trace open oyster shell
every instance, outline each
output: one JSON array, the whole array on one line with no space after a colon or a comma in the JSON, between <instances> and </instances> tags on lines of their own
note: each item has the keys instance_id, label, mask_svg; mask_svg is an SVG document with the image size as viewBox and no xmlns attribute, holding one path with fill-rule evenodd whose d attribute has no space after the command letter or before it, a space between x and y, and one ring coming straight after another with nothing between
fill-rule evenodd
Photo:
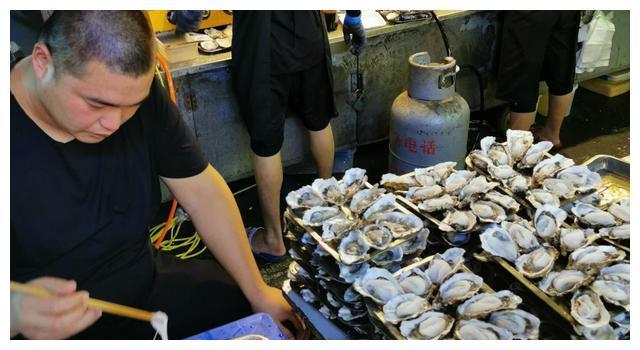
<instances>
[{"instance_id":1,"label":"open oyster shell","mask_svg":"<svg viewBox=\"0 0 640 350\"><path fill-rule=\"evenodd\" d=\"M476 149L476 150L471 151L468 156L474 168L476 168L480 169L484 171L487 171L489 163L495 165L493 162L484 151Z\"/></svg>"},{"instance_id":2,"label":"open oyster shell","mask_svg":"<svg viewBox=\"0 0 640 350\"><path fill-rule=\"evenodd\" d=\"M438 285L442 284L447 278L457 272L464 261L464 256L465 250L461 248L454 248L449 249L442 254L435 254L429 264L425 271L430 280L435 284Z\"/></svg>"},{"instance_id":3,"label":"open oyster shell","mask_svg":"<svg viewBox=\"0 0 640 350\"><path fill-rule=\"evenodd\" d=\"M331 207L321 206L319 207L314 207L304 212L303 219L303 223L308 226L312 226L316 227L321 226L326 222L330 220L334 220L339 218L344 219L345 217L344 213L340 209L336 207Z\"/></svg>"},{"instance_id":4,"label":"open oyster shell","mask_svg":"<svg viewBox=\"0 0 640 350\"><path fill-rule=\"evenodd\" d=\"M387 268L393 265L402 261L403 255L403 249L399 246L395 246L395 247L387 250L381 253L377 254L371 259L372 263L380 267Z\"/></svg>"},{"instance_id":5,"label":"open oyster shell","mask_svg":"<svg viewBox=\"0 0 640 350\"><path fill-rule=\"evenodd\" d=\"M387 212L393 211L397 206L396 202L395 195L391 193L387 193L379 198L371 204L369 208L364 211L363 218L366 220L370 220L374 215L382 213Z\"/></svg>"},{"instance_id":6,"label":"open oyster shell","mask_svg":"<svg viewBox=\"0 0 640 350\"><path fill-rule=\"evenodd\" d=\"M386 249L389 245L393 239L393 235L387 227L380 225L372 224L364 227L362 230L364 240L368 243L370 247L381 250Z\"/></svg>"},{"instance_id":7,"label":"open oyster shell","mask_svg":"<svg viewBox=\"0 0 640 350\"><path fill-rule=\"evenodd\" d=\"M372 267L360 278L356 279L353 285L354 289L363 296L370 298L377 303L381 305L385 304L394 297L404 293L403 289L390 272L385 269Z\"/></svg>"},{"instance_id":8,"label":"open oyster shell","mask_svg":"<svg viewBox=\"0 0 640 350\"><path fill-rule=\"evenodd\" d=\"M381 225L386 226L391 232L394 238L404 237L418 232L423 229L424 224L417 216L398 212L386 212L384 213L377 214L371 219L375 220L375 223Z\"/></svg>"},{"instance_id":9,"label":"open oyster shell","mask_svg":"<svg viewBox=\"0 0 640 350\"><path fill-rule=\"evenodd\" d=\"M337 205L341 205L346 201L345 195L337 181L334 177L327 179L321 179L321 178L314 180L311 186L316 192L321 194L326 201Z\"/></svg>"},{"instance_id":10,"label":"open oyster shell","mask_svg":"<svg viewBox=\"0 0 640 350\"><path fill-rule=\"evenodd\" d=\"M453 195L457 195L471 180L476 175L475 171L468 171L464 170L462 171L456 171L449 175L446 179L444 183L444 190L448 193Z\"/></svg>"},{"instance_id":11,"label":"open oyster shell","mask_svg":"<svg viewBox=\"0 0 640 350\"><path fill-rule=\"evenodd\" d=\"M420 203L417 207L422 211L429 212L429 213L437 211L444 210L452 208L458 204L458 201L453 197L448 194L444 194L443 196L431 199L426 200Z\"/></svg>"},{"instance_id":12,"label":"open oyster shell","mask_svg":"<svg viewBox=\"0 0 640 350\"><path fill-rule=\"evenodd\" d=\"M310 186L306 185L295 191L291 191L286 197L285 199L289 207L293 209L304 208L310 208L318 206L322 206L326 203L324 199L321 194L316 191Z\"/></svg>"},{"instance_id":13,"label":"open oyster shell","mask_svg":"<svg viewBox=\"0 0 640 350\"><path fill-rule=\"evenodd\" d=\"M585 203L577 202L571 209L572 212L579 221L587 226L596 228L603 227L608 227L615 226L617 223L614 216L607 212Z\"/></svg>"},{"instance_id":14,"label":"open oyster shell","mask_svg":"<svg viewBox=\"0 0 640 350\"><path fill-rule=\"evenodd\" d=\"M399 295L389 300L383 307L383 312L385 320L393 324L397 324L403 321L417 316L427 311L431 310L431 306L426 299L411 293Z\"/></svg>"},{"instance_id":15,"label":"open oyster shell","mask_svg":"<svg viewBox=\"0 0 640 350\"><path fill-rule=\"evenodd\" d=\"M478 292L482 286L483 280L481 277L471 273L456 273L450 277L440 285L436 299L434 304L443 305L450 305L469 298Z\"/></svg>"},{"instance_id":16,"label":"open oyster shell","mask_svg":"<svg viewBox=\"0 0 640 350\"><path fill-rule=\"evenodd\" d=\"M366 182L368 178L366 174L366 170L359 168L352 168L347 170L343 176L340 186L341 191L345 194L345 199L348 200L352 198L356 193L364 187Z\"/></svg>"},{"instance_id":17,"label":"open oyster shell","mask_svg":"<svg viewBox=\"0 0 640 350\"><path fill-rule=\"evenodd\" d=\"M338 249L340 260L343 264L349 265L363 261L368 256L367 253L370 247L370 246L364 238L361 231L355 230L348 233L348 235L342 239Z\"/></svg>"},{"instance_id":18,"label":"open oyster shell","mask_svg":"<svg viewBox=\"0 0 640 350\"><path fill-rule=\"evenodd\" d=\"M487 169L491 177L496 180L505 183L509 179L519 174L509 165L502 165L496 166L489 164Z\"/></svg>"},{"instance_id":19,"label":"open oyster shell","mask_svg":"<svg viewBox=\"0 0 640 350\"><path fill-rule=\"evenodd\" d=\"M586 246L590 244L601 236L595 233L594 233L592 229L584 229L570 228L560 228L559 242L560 250L562 255L566 255L582 247Z\"/></svg>"},{"instance_id":20,"label":"open oyster shell","mask_svg":"<svg viewBox=\"0 0 640 350\"><path fill-rule=\"evenodd\" d=\"M442 221L438 227L441 231L448 232L466 232L470 231L475 227L477 220L476 216L470 211L450 210Z\"/></svg>"},{"instance_id":21,"label":"open oyster shell","mask_svg":"<svg viewBox=\"0 0 640 350\"><path fill-rule=\"evenodd\" d=\"M591 171L590 169L583 165L569 167L559 172L556 176L559 179L565 180L571 182L576 190L582 193L587 192L591 190L596 189L601 185L601 179L600 175L596 172Z\"/></svg>"},{"instance_id":22,"label":"open oyster shell","mask_svg":"<svg viewBox=\"0 0 640 350\"><path fill-rule=\"evenodd\" d=\"M477 217L481 222L489 222L498 223L504 221L506 218L506 213L503 207L491 201L473 201L470 206L472 211Z\"/></svg>"},{"instance_id":23,"label":"open oyster shell","mask_svg":"<svg viewBox=\"0 0 640 350\"><path fill-rule=\"evenodd\" d=\"M515 162L520 161L525 155L528 150L534 143L534 138L532 132L528 131L520 130L513 130L509 129L506 133L507 139L507 146L510 154Z\"/></svg>"},{"instance_id":24,"label":"open oyster shell","mask_svg":"<svg viewBox=\"0 0 640 350\"><path fill-rule=\"evenodd\" d=\"M614 240L619 240L630 239L630 224L622 224L622 225L610 227L600 228L598 232L600 235Z\"/></svg>"},{"instance_id":25,"label":"open oyster shell","mask_svg":"<svg viewBox=\"0 0 640 350\"><path fill-rule=\"evenodd\" d=\"M547 152L553 148L553 143L549 141L541 141L531 146L527 151L521 160L516 166L521 169L527 168L531 168L537 165L544 157Z\"/></svg>"},{"instance_id":26,"label":"open oyster shell","mask_svg":"<svg viewBox=\"0 0 640 350\"><path fill-rule=\"evenodd\" d=\"M539 335L540 319L532 314L519 309L513 310L505 310L492 313L489 319L489 323L493 324L499 327L507 330L512 333L514 339L538 339Z\"/></svg>"},{"instance_id":27,"label":"open oyster shell","mask_svg":"<svg viewBox=\"0 0 640 350\"><path fill-rule=\"evenodd\" d=\"M496 225L488 226L480 236L481 245L484 251L494 256L501 257L511 262L515 262L519 255L518 247L507 231Z\"/></svg>"},{"instance_id":28,"label":"open oyster shell","mask_svg":"<svg viewBox=\"0 0 640 350\"><path fill-rule=\"evenodd\" d=\"M599 277L601 279L618 281L622 281L630 284L630 265L628 262L624 262L613 265L605 267L600 270Z\"/></svg>"},{"instance_id":29,"label":"open oyster shell","mask_svg":"<svg viewBox=\"0 0 640 350\"><path fill-rule=\"evenodd\" d=\"M537 249L527 254L521 256L516 260L515 265L519 272L531 279L541 277L547 274L553 267L558 255L558 251L554 248L550 246L542 246Z\"/></svg>"},{"instance_id":30,"label":"open oyster shell","mask_svg":"<svg viewBox=\"0 0 640 350\"><path fill-rule=\"evenodd\" d=\"M490 191L499 184L495 182L488 182L484 176L477 176L470 181L460 192L458 197L462 201L470 203L475 197L486 193Z\"/></svg>"},{"instance_id":31,"label":"open oyster shell","mask_svg":"<svg viewBox=\"0 0 640 350\"><path fill-rule=\"evenodd\" d=\"M369 268L369 264L364 262L348 265L338 262L339 271L339 275L341 279L348 283L353 283L357 279L363 276L367 272ZM348 301L345 297L345 301Z\"/></svg>"},{"instance_id":32,"label":"open oyster shell","mask_svg":"<svg viewBox=\"0 0 640 350\"><path fill-rule=\"evenodd\" d=\"M599 245L597 246L587 246L573 251L569 256L569 260L567 268L572 269L578 269L588 273L592 273L614 262L623 260L627 256L625 252L609 245Z\"/></svg>"},{"instance_id":33,"label":"open oyster shell","mask_svg":"<svg viewBox=\"0 0 640 350\"><path fill-rule=\"evenodd\" d=\"M380 197L385 193L385 189L379 189L377 184L373 187L368 189L364 189L359 191L355 193L351 199L349 209L354 213L359 215L363 212Z\"/></svg>"},{"instance_id":34,"label":"open oyster shell","mask_svg":"<svg viewBox=\"0 0 640 350\"><path fill-rule=\"evenodd\" d=\"M567 213L560 208L548 205L544 205L537 208L534 218L534 223L538 236L543 240L549 242L555 242L557 239L557 234L562 224L567 217Z\"/></svg>"},{"instance_id":35,"label":"open oyster shell","mask_svg":"<svg viewBox=\"0 0 640 350\"><path fill-rule=\"evenodd\" d=\"M600 279L596 279L589 287L593 291L594 291L606 301L612 304L620 306L629 312L630 308L630 284L626 282Z\"/></svg>"},{"instance_id":36,"label":"open oyster shell","mask_svg":"<svg viewBox=\"0 0 640 350\"><path fill-rule=\"evenodd\" d=\"M502 165L506 165L513 166L513 160L509 151L506 143L499 143L495 142L495 137L491 136L487 136L480 140L481 149L493 162L495 166Z\"/></svg>"},{"instance_id":37,"label":"open oyster shell","mask_svg":"<svg viewBox=\"0 0 640 350\"><path fill-rule=\"evenodd\" d=\"M535 166L533 170L532 181L536 184L542 184L545 179L553 176L561 170L569 167L575 164L574 160L567 158L560 154L557 154L547 159L543 160Z\"/></svg>"},{"instance_id":38,"label":"open oyster shell","mask_svg":"<svg viewBox=\"0 0 640 350\"><path fill-rule=\"evenodd\" d=\"M434 184L434 185L422 187L413 187L409 188L409 189L405 195L406 198L415 203L418 203L428 199L439 197L444 193L444 188L438 185Z\"/></svg>"},{"instance_id":39,"label":"open oyster shell","mask_svg":"<svg viewBox=\"0 0 640 350\"><path fill-rule=\"evenodd\" d=\"M382 175L380 183L384 188L394 191L405 191L412 187L418 187L422 185L412 176L405 175L401 176L389 173Z\"/></svg>"},{"instance_id":40,"label":"open oyster shell","mask_svg":"<svg viewBox=\"0 0 640 350\"><path fill-rule=\"evenodd\" d=\"M348 232L352 230L356 226L356 222L345 218L333 219L335 220L325 221L322 225L322 237L323 241L328 242L336 239L340 239Z\"/></svg>"},{"instance_id":41,"label":"open oyster shell","mask_svg":"<svg viewBox=\"0 0 640 350\"><path fill-rule=\"evenodd\" d=\"M456 162L442 162L433 166L425 168L416 168L415 171L416 176L427 175L431 176L435 180L438 185L444 185L446 179L449 175L455 171L454 166L455 168Z\"/></svg>"},{"instance_id":42,"label":"open oyster shell","mask_svg":"<svg viewBox=\"0 0 640 350\"><path fill-rule=\"evenodd\" d=\"M517 212L520 208L520 204L514 199L510 196L505 195L495 191L490 191L484 195L484 200L490 201L500 205L507 211L512 212Z\"/></svg>"},{"instance_id":43,"label":"open oyster shell","mask_svg":"<svg viewBox=\"0 0 640 350\"><path fill-rule=\"evenodd\" d=\"M404 242L400 244L400 248L401 247L405 256L412 254L419 254L425 250L429 233L429 231L427 228L423 228L415 237L411 238Z\"/></svg>"},{"instance_id":44,"label":"open oyster shell","mask_svg":"<svg viewBox=\"0 0 640 350\"><path fill-rule=\"evenodd\" d=\"M525 253L531 252L541 246L540 245L534 232L535 228L531 227L529 223L525 220L518 222L512 222L504 221L501 223L501 227L508 232L508 233L520 249L522 251Z\"/></svg>"},{"instance_id":45,"label":"open oyster shell","mask_svg":"<svg viewBox=\"0 0 640 350\"><path fill-rule=\"evenodd\" d=\"M551 296L561 296L573 292L582 286L590 283L593 279L592 277L581 271L577 270L563 270L551 272L539 283L539 287L542 291Z\"/></svg>"},{"instance_id":46,"label":"open oyster shell","mask_svg":"<svg viewBox=\"0 0 640 350\"><path fill-rule=\"evenodd\" d=\"M411 340L436 340L445 337L451 330L455 322L454 318L441 312L430 311L422 314L415 319L403 321L400 326L400 331L403 336Z\"/></svg>"},{"instance_id":47,"label":"open oyster shell","mask_svg":"<svg viewBox=\"0 0 640 350\"><path fill-rule=\"evenodd\" d=\"M630 203L629 199L622 199L613 203L612 203L608 209L608 212L614 216L618 219L626 223L630 223Z\"/></svg>"},{"instance_id":48,"label":"open oyster shell","mask_svg":"<svg viewBox=\"0 0 640 350\"><path fill-rule=\"evenodd\" d=\"M513 337L511 333L507 330L486 322L474 319L470 319L466 320L460 320L456 325L454 333L456 339L465 340L511 340Z\"/></svg>"},{"instance_id":49,"label":"open oyster shell","mask_svg":"<svg viewBox=\"0 0 640 350\"><path fill-rule=\"evenodd\" d=\"M457 316L462 319L473 318L482 318L495 311L509 309L515 309L522 301L522 299L509 290L504 290L494 293L481 293L473 296L457 307Z\"/></svg>"},{"instance_id":50,"label":"open oyster shell","mask_svg":"<svg viewBox=\"0 0 640 350\"><path fill-rule=\"evenodd\" d=\"M547 191L555 195L560 198L567 199L571 198L575 196L576 189L570 181L561 179L553 178L548 178L543 181L542 187Z\"/></svg>"},{"instance_id":51,"label":"open oyster shell","mask_svg":"<svg viewBox=\"0 0 640 350\"><path fill-rule=\"evenodd\" d=\"M549 205L555 207L560 207L560 202L559 197L555 194L545 189L532 189L527 191L526 199L536 208L538 208L544 205Z\"/></svg>"},{"instance_id":52,"label":"open oyster shell","mask_svg":"<svg viewBox=\"0 0 640 350\"><path fill-rule=\"evenodd\" d=\"M577 322L587 328L592 329L599 328L608 324L610 320L610 315L597 294L591 290L581 289L574 294L571 300L571 314Z\"/></svg>"},{"instance_id":53,"label":"open oyster shell","mask_svg":"<svg viewBox=\"0 0 640 350\"><path fill-rule=\"evenodd\" d=\"M522 193L527 191L528 190L531 183L531 179L528 177L521 175L517 175L507 180L506 185L512 192L517 193Z\"/></svg>"}]
</instances>

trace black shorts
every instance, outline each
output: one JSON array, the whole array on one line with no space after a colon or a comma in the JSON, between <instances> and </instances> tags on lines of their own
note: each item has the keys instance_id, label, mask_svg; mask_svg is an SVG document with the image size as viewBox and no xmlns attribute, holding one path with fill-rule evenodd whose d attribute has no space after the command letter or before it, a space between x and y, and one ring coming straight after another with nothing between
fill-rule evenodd
<instances>
[{"instance_id":1,"label":"black shorts","mask_svg":"<svg viewBox=\"0 0 640 350\"><path fill-rule=\"evenodd\" d=\"M539 81L544 80L547 84L551 95L564 95L570 93L573 88L575 73L577 39L580 17L580 11L505 11L504 17L502 46L499 65L496 97L511 102L511 111L525 113L535 111L538 95Z\"/></svg>"},{"instance_id":2,"label":"black shorts","mask_svg":"<svg viewBox=\"0 0 640 350\"><path fill-rule=\"evenodd\" d=\"M329 79L329 73L325 60L306 70L287 74L271 75L270 82L270 113L246 114L244 116L251 140L251 148L256 155L266 157L274 155L280 150L283 143L285 119L289 110L296 114L300 118L307 129L313 131L317 131L325 129L334 115L334 98Z\"/></svg>"}]
</instances>

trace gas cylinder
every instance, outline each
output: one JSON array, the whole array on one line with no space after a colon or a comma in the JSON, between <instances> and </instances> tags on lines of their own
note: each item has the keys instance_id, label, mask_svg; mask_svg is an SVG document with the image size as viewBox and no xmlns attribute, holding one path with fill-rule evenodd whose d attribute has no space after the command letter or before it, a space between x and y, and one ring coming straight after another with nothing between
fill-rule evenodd
<instances>
[{"instance_id":1,"label":"gas cylinder","mask_svg":"<svg viewBox=\"0 0 640 350\"><path fill-rule=\"evenodd\" d=\"M459 69L453 57L445 57L442 62L432 62L429 52L420 52L410 56L408 60L409 68L408 90L401 93L394 101L391 108L390 125L389 162L389 171L396 174L403 174L412 171L416 168L427 167L445 161L457 161L456 169L463 168L466 151L470 113L468 104L455 90L455 78Z\"/></svg>"}]
</instances>

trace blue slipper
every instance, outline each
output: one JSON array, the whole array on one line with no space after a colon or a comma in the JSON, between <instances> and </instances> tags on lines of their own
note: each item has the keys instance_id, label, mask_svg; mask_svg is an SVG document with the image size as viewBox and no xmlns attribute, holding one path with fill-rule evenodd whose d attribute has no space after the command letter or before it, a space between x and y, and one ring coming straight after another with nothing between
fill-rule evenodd
<instances>
[{"instance_id":1,"label":"blue slipper","mask_svg":"<svg viewBox=\"0 0 640 350\"><path fill-rule=\"evenodd\" d=\"M287 255L286 253L282 255L274 255L266 253L261 253L253 251L253 247L251 245L254 236L258 231L260 229L264 229L261 227L247 227L246 230L250 247L255 258L259 258L268 262L275 263L281 262L285 260Z\"/></svg>"}]
</instances>

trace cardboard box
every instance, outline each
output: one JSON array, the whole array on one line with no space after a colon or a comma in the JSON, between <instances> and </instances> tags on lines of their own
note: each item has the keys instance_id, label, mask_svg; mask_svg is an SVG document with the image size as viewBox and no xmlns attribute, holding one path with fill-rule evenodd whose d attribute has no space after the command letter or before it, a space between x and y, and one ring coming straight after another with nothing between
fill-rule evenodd
<instances>
[{"instance_id":1,"label":"cardboard box","mask_svg":"<svg viewBox=\"0 0 640 350\"><path fill-rule=\"evenodd\" d=\"M187 61L197 58L199 55L197 42L188 42L182 37L176 37L173 31L168 32L158 33L156 36L157 49L159 53L167 62L172 63Z\"/></svg>"}]
</instances>

